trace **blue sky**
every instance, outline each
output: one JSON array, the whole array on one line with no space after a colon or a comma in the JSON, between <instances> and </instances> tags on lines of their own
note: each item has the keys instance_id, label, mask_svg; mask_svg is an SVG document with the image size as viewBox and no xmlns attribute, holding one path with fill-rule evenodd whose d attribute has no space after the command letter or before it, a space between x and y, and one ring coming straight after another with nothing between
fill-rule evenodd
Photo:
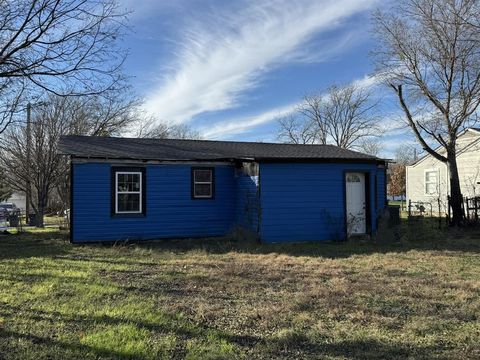
<instances>
[{"instance_id":1,"label":"blue sky","mask_svg":"<svg viewBox=\"0 0 480 360\"><path fill-rule=\"evenodd\" d=\"M407 131L398 127L399 112L387 89L372 78L373 66L369 53L373 45L370 23L370 12L380 6L385 6L386 1L372 0L185 0L170 1L157 0L120 0L121 7L133 10L130 20L133 32L126 37L126 45L131 52L126 64L126 70L137 93L145 99L145 109L162 121L189 125L210 139L257 141L275 141L278 117L291 111L306 93L321 91L333 84L347 84L353 82L372 87L378 96L382 96L384 118L383 122L387 132L383 140L385 147L384 155L391 155L393 149L401 142L408 141Z\"/></svg>"}]
</instances>

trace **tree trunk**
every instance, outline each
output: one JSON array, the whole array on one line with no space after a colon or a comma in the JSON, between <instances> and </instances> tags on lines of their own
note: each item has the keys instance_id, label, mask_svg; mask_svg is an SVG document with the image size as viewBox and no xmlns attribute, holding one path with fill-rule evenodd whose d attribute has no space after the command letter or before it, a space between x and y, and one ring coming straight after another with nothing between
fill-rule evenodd
<instances>
[{"instance_id":1,"label":"tree trunk","mask_svg":"<svg viewBox=\"0 0 480 360\"><path fill-rule=\"evenodd\" d=\"M41 206L39 205L37 214L36 215L36 227L39 228L43 228L44 226L44 207L42 204Z\"/></svg>"},{"instance_id":2,"label":"tree trunk","mask_svg":"<svg viewBox=\"0 0 480 360\"><path fill-rule=\"evenodd\" d=\"M38 193L38 203L36 217L35 222L36 220L36 227L39 228L43 228L44 226L44 214L47 201L46 202L44 194L41 190Z\"/></svg>"},{"instance_id":3,"label":"tree trunk","mask_svg":"<svg viewBox=\"0 0 480 360\"><path fill-rule=\"evenodd\" d=\"M461 192L460 183L458 172L456 157L456 153L454 149L453 151L448 151L447 158L447 163L449 171L450 181L450 205L452 209L452 213L451 226L459 226L463 225L464 215L462 207L463 199Z\"/></svg>"}]
</instances>

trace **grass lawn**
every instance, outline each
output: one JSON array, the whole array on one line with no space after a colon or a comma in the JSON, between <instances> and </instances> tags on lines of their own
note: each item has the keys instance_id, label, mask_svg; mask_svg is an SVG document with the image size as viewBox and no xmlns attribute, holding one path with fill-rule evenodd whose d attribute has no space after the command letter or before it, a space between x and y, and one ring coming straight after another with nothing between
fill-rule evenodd
<instances>
[{"instance_id":1,"label":"grass lawn","mask_svg":"<svg viewBox=\"0 0 480 360\"><path fill-rule=\"evenodd\" d=\"M408 203L406 201L394 200L389 200L388 202L388 206L389 205L401 206L400 207L402 211L407 211L408 209Z\"/></svg>"},{"instance_id":2,"label":"grass lawn","mask_svg":"<svg viewBox=\"0 0 480 360\"><path fill-rule=\"evenodd\" d=\"M394 200L389 200L388 203L388 205L394 205L401 206L403 203L404 207L406 205L406 201Z\"/></svg>"},{"instance_id":3,"label":"grass lawn","mask_svg":"<svg viewBox=\"0 0 480 360\"><path fill-rule=\"evenodd\" d=\"M432 239L414 238L419 229L411 229L400 243L387 245L339 243L268 246L227 240L167 241L139 245L119 246L106 245L74 246L68 243L66 234L51 229L43 231L0 237L0 359L106 359L131 358L146 359L169 358L206 359L229 358L325 358L329 359L386 358L480 358L480 235L474 232L441 235L428 231Z\"/></svg>"}]
</instances>

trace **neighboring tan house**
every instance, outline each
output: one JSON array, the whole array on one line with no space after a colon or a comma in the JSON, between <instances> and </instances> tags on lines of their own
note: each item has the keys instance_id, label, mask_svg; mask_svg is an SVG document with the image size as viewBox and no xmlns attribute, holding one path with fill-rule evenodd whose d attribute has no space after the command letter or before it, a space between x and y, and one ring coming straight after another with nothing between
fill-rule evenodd
<instances>
[{"instance_id":1,"label":"neighboring tan house","mask_svg":"<svg viewBox=\"0 0 480 360\"><path fill-rule=\"evenodd\" d=\"M418 202L431 203L433 207L433 212L438 212L438 199L440 199L442 212L446 212L447 197L450 193L450 186L449 173L446 164L439 161L429 154L428 154L411 165L406 167L406 191L407 201ZM480 196L480 128L469 128L460 134L457 140L457 165L459 173L462 195L468 197Z\"/></svg>"}]
</instances>

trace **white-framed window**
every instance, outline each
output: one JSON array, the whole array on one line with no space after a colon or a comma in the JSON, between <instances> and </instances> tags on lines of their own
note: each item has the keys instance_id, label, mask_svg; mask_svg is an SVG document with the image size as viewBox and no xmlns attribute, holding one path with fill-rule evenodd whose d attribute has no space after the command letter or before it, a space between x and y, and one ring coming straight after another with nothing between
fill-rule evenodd
<instances>
[{"instance_id":1,"label":"white-framed window","mask_svg":"<svg viewBox=\"0 0 480 360\"><path fill-rule=\"evenodd\" d=\"M434 195L438 194L439 188L439 171L435 169L430 169L432 170L425 170L425 176L424 180L425 188L425 194L428 195Z\"/></svg>"},{"instance_id":2,"label":"white-framed window","mask_svg":"<svg viewBox=\"0 0 480 360\"><path fill-rule=\"evenodd\" d=\"M192 168L192 199L214 199L214 168Z\"/></svg>"},{"instance_id":3,"label":"white-framed window","mask_svg":"<svg viewBox=\"0 0 480 360\"><path fill-rule=\"evenodd\" d=\"M348 174L346 178L346 182L350 182L353 183L357 182L361 182L361 180L359 176L357 175L359 174Z\"/></svg>"},{"instance_id":4,"label":"white-framed window","mask_svg":"<svg viewBox=\"0 0 480 360\"><path fill-rule=\"evenodd\" d=\"M143 185L142 172L138 171L115 171L115 214L142 214L142 197Z\"/></svg>"}]
</instances>

